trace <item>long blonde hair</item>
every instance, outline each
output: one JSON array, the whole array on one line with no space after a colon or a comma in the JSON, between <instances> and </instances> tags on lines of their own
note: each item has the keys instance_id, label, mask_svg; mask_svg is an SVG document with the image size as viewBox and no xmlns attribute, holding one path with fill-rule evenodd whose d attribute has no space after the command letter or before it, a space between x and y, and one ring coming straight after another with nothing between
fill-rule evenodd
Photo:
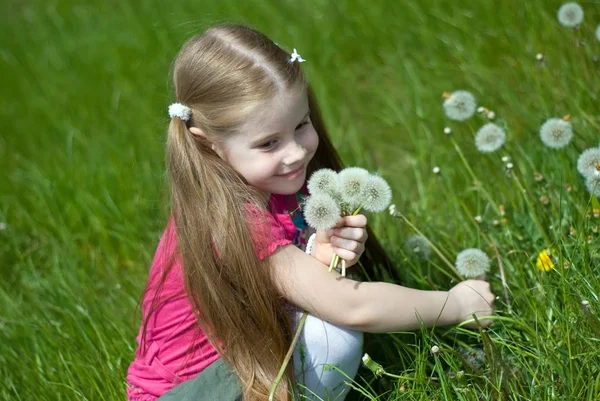
<instances>
[{"instance_id":1,"label":"long blonde hair","mask_svg":"<svg viewBox=\"0 0 600 401\"><path fill-rule=\"evenodd\" d=\"M269 259L259 260L252 244L253 223L248 222L246 204L266 211L264 196L212 150L211 143L222 143L228 136L238 132L240 126L256 107L282 92L307 89L311 119L319 137L319 146L307 169L307 175L320 168L342 169L341 161L327 134L315 96L298 62L288 62L291 55L260 32L245 26L225 24L214 26L187 41L176 58L173 71L173 78L176 101L192 108L192 117L186 122L176 117L170 121L166 151L172 216L177 238L177 253L181 257L186 291L199 326L224 360L232 366L243 386L243 397L245 401L265 400L291 342L293 331L289 306L277 291L273 281ZM360 264L375 272L381 265L392 275L397 270L368 227L369 238ZM291 362L274 398L279 401L291 401L295 379ZM161 306L155 298L152 307L145 318L144 331L151 314ZM193 126L205 132L206 138L192 135L188 129Z\"/></svg>"}]
</instances>

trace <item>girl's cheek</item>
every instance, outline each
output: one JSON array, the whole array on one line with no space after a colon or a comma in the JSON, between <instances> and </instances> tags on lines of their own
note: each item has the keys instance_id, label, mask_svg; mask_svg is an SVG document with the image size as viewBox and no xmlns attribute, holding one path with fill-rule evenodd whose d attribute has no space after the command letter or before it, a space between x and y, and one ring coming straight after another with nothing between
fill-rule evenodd
<instances>
[{"instance_id":1,"label":"girl's cheek","mask_svg":"<svg viewBox=\"0 0 600 401\"><path fill-rule=\"evenodd\" d=\"M317 133L315 129L313 128L312 127L312 131L309 136L308 141L306 145L306 148L311 151L311 154L315 152L318 146L319 142L319 138Z\"/></svg>"}]
</instances>

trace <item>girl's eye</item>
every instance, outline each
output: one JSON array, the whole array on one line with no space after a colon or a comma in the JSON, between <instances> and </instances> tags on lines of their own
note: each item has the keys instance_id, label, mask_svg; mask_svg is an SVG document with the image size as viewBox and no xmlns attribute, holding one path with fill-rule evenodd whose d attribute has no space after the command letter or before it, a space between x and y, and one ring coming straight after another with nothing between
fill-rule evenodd
<instances>
[{"instance_id":1,"label":"girl's eye","mask_svg":"<svg viewBox=\"0 0 600 401\"><path fill-rule=\"evenodd\" d=\"M260 149L268 149L272 147L273 146L267 146L272 142L276 142L276 140L271 140L259 146ZM300 129L309 124L310 124L310 121L305 121L297 126L296 130Z\"/></svg>"},{"instance_id":2,"label":"girl's eye","mask_svg":"<svg viewBox=\"0 0 600 401\"><path fill-rule=\"evenodd\" d=\"M275 140L271 140L269 141L264 144L259 146L259 148L263 149L267 149L271 147L272 146L266 146L269 144L273 142L275 142Z\"/></svg>"},{"instance_id":3,"label":"girl's eye","mask_svg":"<svg viewBox=\"0 0 600 401\"><path fill-rule=\"evenodd\" d=\"M306 121L304 122L299 125L298 126L296 129L299 129L309 124L310 122L311 121Z\"/></svg>"}]
</instances>

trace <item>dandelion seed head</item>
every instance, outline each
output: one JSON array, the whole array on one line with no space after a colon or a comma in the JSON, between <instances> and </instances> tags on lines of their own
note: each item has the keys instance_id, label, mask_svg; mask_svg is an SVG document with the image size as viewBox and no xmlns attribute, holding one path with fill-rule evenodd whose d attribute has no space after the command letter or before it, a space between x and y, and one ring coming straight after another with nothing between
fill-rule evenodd
<instances>
[{"instance_id":1,"label":"dandelion seed head","mask_svg":"<svg viewBox=\"0 0 600 401\"><path fill-rule=\"evenodd\" d=\"M451 132L451 128L447 127L445 127L444 130L444 134L449 135L450 135L452 131Z\"/></svg>"},{"instance_id":2,"label":"dandelion seed head","mask_svg":"<svg viewBox=\"0 0 600 401\"><path fill-rule=\"evenodd\" d=\"M559 9L557 13L558 20L561 25L572 28L580 24L583 20L584 15L584 11L578 3L574 2L569 2L562 5Z\"/></svg>"},{"instance_id":3,"label":"dandelion seed head","mask_svg":"<svg viewBox=\"0 0 600 401\"><path fill-rule=\"evenodd\" d=\"M314 171L307 183L307 188L310 194L325 193L332 195L340 192L339 184L338 179L338 173L331 169L325 168Z\"/></svg>"},{"instance_id":4,"label":"dandelion seed head","mask_svg":"<svg viewBox=\"0 0 600 401\"><path fill-rule=\"evenodd\" d=\"M586 177L586 187L587 189L593 196L600 197L600 174L590 174L590 175Z\"/></svg>"},{"instance_id":5,"label":"dandelion seed head","mask_svg":"<svg viewBox=\"0 0 600 401\"><path fill-rule=\"evenodd\" d=\"M374 174L370 174L368 178L364 181L363 190L363 194L364 210L372 212L380 212L386 209L391 202L392 194L389 184L381 176Z\"/></svg>"},{"instance_id":6,"label":"dandelion seed head","mask_svg":"<svg viewBox=\"0 0 600 401\"><path fill-rule=\"evenodd\" d=\"M435 345L431 347L430 351L432 355L438 354L440 351L440 350L439 346Z\"/></svg>"},{"instance_id":7,"label":"dandelion seed head","mask_svg":"<svg viewBox=\"0 0 600 401\"><path fill-rule=\"evenodd\" d=\"M495 118L495 112L491 111L490 110L487 114L487 118L491 120Z\"/></svg>"},{"instance_id":8,"label":"dandelion seed head","mask_svg":"<svg viewBox=\"0 0 600 401\"><path fill-rule=\"evenodd\" d=\"M470 248L462 251L457 255L456 264L457 269L460 274L466 277L477 277L489 271L490 267L490 259L484 252L476 248Z\"/></svg>"},{"instance_id":9,"label":"dandelion seed head","mask_svg":"<svg viewBox=\"0 0 600 401\"><path fill-rule=\"evenodd\" d=\"M563 148L569 143L573 136L573 133L571 124L563 119L551 118L542 125L540 129L540 136L543 143L548 147L556 149Z\"/></svg>"},{"instance_id":10,"label":"dandelion seed head","mask_svg":"<svg viewBox=\"0 0 600 401\"><path fill-rule=\"evenodd\" d=\"M506 163L510 161L510 157L508 156L503 156L501 160L502 160L502 162Z\"/></svg>"},{"instance_id":11,"label":"dandelion seed head","mask_svg":"<svg viewBox=\"0 0 600 401\"><path fill-rule=\"evenodd\" d=\"M505 132L502 128L497 125L493 123L489 123L481 127L476 134L475 140L475 144L477 148L480 152L486 153L493 152L497 150L504 144L506 136Z\"/></svg>"},{"instance_id":12,"label":"dandelion seed head","mask_svg":"<svg viewBox=\"0 0 600 401\"><path fill-rule=\"evenodd\" d=\"M474 220L478 223L482 223L483 221L482 217L479 215L478 215L474 217Z\"/></svg>"},{"instance_id":13,"label":"dandelion seed head","mask_svg":"<svg viewBox=\"0 0 600 401\"><path fill-rule=\"evenodd\" d=\"M305 219L308 225L316 229L325 231L334 227L341 217L341 210L336 201L331 196L326 193L315 193L306 199L303 211Z\"/></svg>"},{"instance_id":14,"label":"dandelion seed head","mask_svg":"<svg viewBox=\"0 0 600 401\"><path fill-rule=\"evenodd\" d=\"M462 121L468 119L474 114L476 106L475 98L469 91L459 90L452 93L444 102L443 106L447 117L453 120Z\"/></svg>"},{"instance_id":15,"label":"dandelion seed head","mask_svg":"<svg viewBox=\"0 0 600 401\"><path fill-rule=\"evenodd\" d=\"M433 173L435 174L439 174L440 172L440 168L437 166L435 166L432 170Z\"/></svg>"},{"instance_id":16,"label":"dandelion seed head","mask_svg":"<svg viewBox=\"0 0 600 401\"><path fill-rule=\"evenodd\" d=\"M539 53L536 56L536 60L540 61L544 58L543 54Z\"/></svg>"},{"instance_id":17,"label":"dandelion seed head","mask_svg":"<svg viewBox=\"0 0 600 401\"><path fill-rule=\"evenodd\" d=\"M600 163L600 148L589 148L582 152L578 159L577 164L577 168L580 174L586 177L596 172L596 163Z\"/></svg>"},{"instance_id":18,"label":"dandelion seed head","mask_svg":"<svg viewBox=\"0 0 600 401\"><path fill-rule=\"evenodd\" d=\"M510 163L510 162L506 164L506 168L510 170L511 169L514 167L513 164L514 163Z\"/></svg>"},{"instance_id":19,"label":"dandelion seed head","mask_svg":"<svg viewBox=\"0 0 600 401\"><path fill-rule=\"evenodd\" d=\"M347 203L353 205L359 205L363 200L363 188L364 184L370 175L367 170L359 167L349 167L342 170L338 175L339 188L341 192L342 199Z\"/></svg>"},{"instance_id":20,"label":"dandelion seed head","mask_svg":"<svg viewBox=\"0 0 600 401\"><path fill-rule=\"evenodd\" d=\"M477 370L481 370L485 366L486 358L485 352L481 349L477 348L469 349L461 348L459 352L462 356L464 358L464 362L472 369Z\"/></svg>"},{"instance_id":21,"label":"dandelion seed head","mask_svg":"<svg viewBox=\"0 0 600 401\"><path fill-rule=\"evenodd\" d=\"M477 108L477 112L481 113L485 112L486 109L484 108L486 107L480 106Z\"/></svg>"},{"instance_id":22,"label":"dandelion seed head","mask_svg":"<svg viewBox=\"0 0 600 401\"><path fill-rule=\"evenodd\" d=\"M419 235L410 235L405 241L404 246L407 253L411 254L423 259L428 259L431 255L431 250L428 242L423 236Z\"/></svg>"}]
</instances>

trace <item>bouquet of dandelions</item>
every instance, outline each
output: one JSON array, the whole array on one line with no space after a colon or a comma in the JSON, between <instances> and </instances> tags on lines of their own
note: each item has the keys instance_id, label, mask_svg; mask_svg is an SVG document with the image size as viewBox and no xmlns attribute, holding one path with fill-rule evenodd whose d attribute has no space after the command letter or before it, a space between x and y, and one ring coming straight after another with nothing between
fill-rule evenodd
<instances>
[{"instance_id":1,"label":"bouquet of dandelions","mask_svg":"<svg viewBox=\"0 0 600 401\"><path fill-rule=\"evenodd\" d=\"M372 212L380 212L387 209L391 201L391 189L387 182L379 175L371 174L365 169L357 167L348 167L338 173L328 168L319 169L312 174L307 184L310 196L304 201L304 216L307 224L317 230L326 231L334 227L341 217L358 214L362 209ZM336 268L341 257L334 253L329 268L329 272ZM346 276L346 261L342 259L342 276Z\"/></svg>"},{"instance_id":2,"label":"bouquet of dandelions","mask_svg":"<svg viewBox=\"0 0 600 401\"><path fill-rule=\"evenodd\" d=\"M344 169L339 173L327 168L320 169L314 172L308 182L307 186L310 196L303 201L304 216L307 224L317 230L326 231L334 227L341 217L358 214L362 209L372 212L380 212L387 209L391 201L391 189L385 180L378 175L370 174L366 169L355 167L349 167ZM278 375L272 386L268 400L272 401L276 390L292 355L308 313L304 311L299 322L291 344ZM329 268L329 273L337 266L340 256L334 253ZM345 276L346 261L342 259L342 276Z\"/></svg>"}]
</instances>

